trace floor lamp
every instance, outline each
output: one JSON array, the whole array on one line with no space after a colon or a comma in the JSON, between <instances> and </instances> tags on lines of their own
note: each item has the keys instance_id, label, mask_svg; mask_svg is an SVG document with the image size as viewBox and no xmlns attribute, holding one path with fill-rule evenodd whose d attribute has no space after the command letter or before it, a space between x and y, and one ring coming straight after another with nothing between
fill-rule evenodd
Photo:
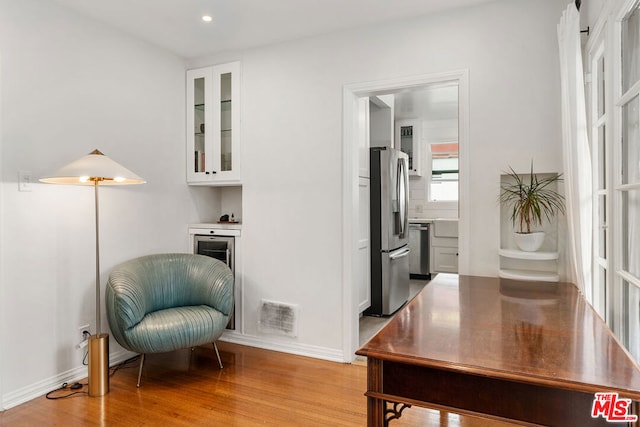
<instances>
[{"instance_id":1,"label":"floor lamp","mask_svg":"<svg viewBox=\"0 0 640 427\"><path fill-rule=\"evenodd\" d=\"M146 183L143 179L103 154L97 149L87 155L63 167L50 176L39 180L45 183L76 185L90 185L94 187L95 213L96 273L95 287L96 309L96 334L89 337L88 350L88 370L89 396L102 396L109 392L109 377L108 373L109 365L109 335L101 330L101 297L99 254L99 196L98 187L104 185L120 185L141 184Z\"/></svg>"}]
</instances>

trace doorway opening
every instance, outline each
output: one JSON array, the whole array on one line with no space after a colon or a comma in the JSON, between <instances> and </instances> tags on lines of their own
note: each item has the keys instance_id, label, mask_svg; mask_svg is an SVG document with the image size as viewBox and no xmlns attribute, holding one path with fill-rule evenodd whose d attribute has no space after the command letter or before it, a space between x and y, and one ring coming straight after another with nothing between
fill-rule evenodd
<instances>
[{"instance_id":1,"label":"doorway opening","mask_svg":"<svg viewBox=\"0 0 640 427\"><path fill-rule=\"evenodd\" d=\"M458 71L349 85L344 88L343 179L343 254L343 312L344 318L343 343L344 361L354 361L356 351L361 344L359 325L360 316L366 303L368 288L370 299L368 211L362 207L368 205L368 153L371 140L378 144L381 137L369 133L383 129L382 133L390 145L407 153L410 158L410 215L419 218L458 218L459 240L459 271L463 274L467 271L468 223L467 183L468 169L468 70ZM370 108L378 109L386 104L392 107L392 123L369 127Z\"/></svg>"}]
</instances>

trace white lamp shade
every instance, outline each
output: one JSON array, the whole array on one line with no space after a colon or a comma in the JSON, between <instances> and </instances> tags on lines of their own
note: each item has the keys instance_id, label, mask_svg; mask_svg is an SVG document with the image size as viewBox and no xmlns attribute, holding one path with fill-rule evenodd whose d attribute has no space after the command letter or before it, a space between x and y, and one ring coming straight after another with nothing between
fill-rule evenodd
<instances>
[{"instance_id":1,"label":"white lamp shade","mask_svg":"<svg viewBox=\"0 0 640 427\"><path fill-rule=\"evenodd\" d=\"M141 184L145 183L144 179L129 170L111 159L98 150L96 150L79 159L64 166L50 176L42 178L39 181L46 183L78 185L95 185L96 180L102 185L120 185Z\"/></svg>"}]
</instances>

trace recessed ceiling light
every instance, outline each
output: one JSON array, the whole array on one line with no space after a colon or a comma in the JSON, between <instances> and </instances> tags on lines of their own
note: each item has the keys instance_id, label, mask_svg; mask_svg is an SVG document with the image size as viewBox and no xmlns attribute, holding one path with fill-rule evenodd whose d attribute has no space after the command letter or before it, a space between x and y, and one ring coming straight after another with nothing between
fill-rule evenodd
<instances>
[{"instance_id":1,"label":"recessed ceiling light","mask_svg":"<svg viewBox=\"0 0 640 427\"><path fill-rule=\"evenodd\" d=\"M203 21L206 22L211 22L213 18L209 15L203 15L202 18Z\"/></svg>"}]
</instances>

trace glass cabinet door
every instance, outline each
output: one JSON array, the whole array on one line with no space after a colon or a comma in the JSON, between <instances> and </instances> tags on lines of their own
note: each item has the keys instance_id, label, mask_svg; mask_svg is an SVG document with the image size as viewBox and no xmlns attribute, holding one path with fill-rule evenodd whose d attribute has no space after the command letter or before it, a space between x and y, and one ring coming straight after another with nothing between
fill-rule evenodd
<instances>
[{"instance_id":1,"label":"glass cabinet door","mask_svg":"<svg viewBox=\"0 0 640 427\"><path fill-rule=\"evenodd\" d=\"M205 97L205 77L201 77L193 80L194 100L193 110L194 118L193 128L194 140L194 158L193 171L196 173L200 173L205 172L205 160L206 156L205 133L206 128L205 123L205 114L206 110Z\"/></svg>"},{"instance_id":2,"label":"glass cabinet door","mask_svg":"<svg viewBox=\"0 0 640 427\"><path fill-rule=\"evenodd\" d=\"M221 171L232 171L232 157L233 153L232 146L233 115L232 102L232 84L233 78L232 73L225 73L220 76L220 91L221 95L220 108L220 142L221 146L220 153Z\"/></svg>"},{"instance_id":3,"label":"glass cabinet door","mask_svg":"<svg viewBox=\"0 0 640 427\"><path fill-rule=\"evenodd\" d=\"M219 65L213 67L214 85L214 97L213 101L216 106L213 123L215 134L213 145L216 158L213 162L213 166L217 173L215 179L220 180L226 180L238 182L240 178L240 149L239 126L240 128L239 105L239 80L240 66L238 62Z\"/></svg>"},{"instance_id":4,"label":"glass cabinet door","mask_svg":"<svg viewBox=\"0 0 640 427\"><path fill-rule=\"evenodd\" d=\"M400 149L408 155L409 162L409 169L414 170L413 135L413 125L406 125L404 126L400 126Z\"/></svg>"},{"instance_id":5,"label":"glass cabinet door","mask_svg":"<svg viewBox=\"0 0 640 427\"><path fill-rule=\"evenodd\" d=\"M212 105L211 82L212 78L211 69L197 69L187 71L186 103L187 133L186 137L187 149L187 182L196 182L205 180L208 172L212 171L211 162L212 147L211 128Z\"/></svg>"}]
</instances>

